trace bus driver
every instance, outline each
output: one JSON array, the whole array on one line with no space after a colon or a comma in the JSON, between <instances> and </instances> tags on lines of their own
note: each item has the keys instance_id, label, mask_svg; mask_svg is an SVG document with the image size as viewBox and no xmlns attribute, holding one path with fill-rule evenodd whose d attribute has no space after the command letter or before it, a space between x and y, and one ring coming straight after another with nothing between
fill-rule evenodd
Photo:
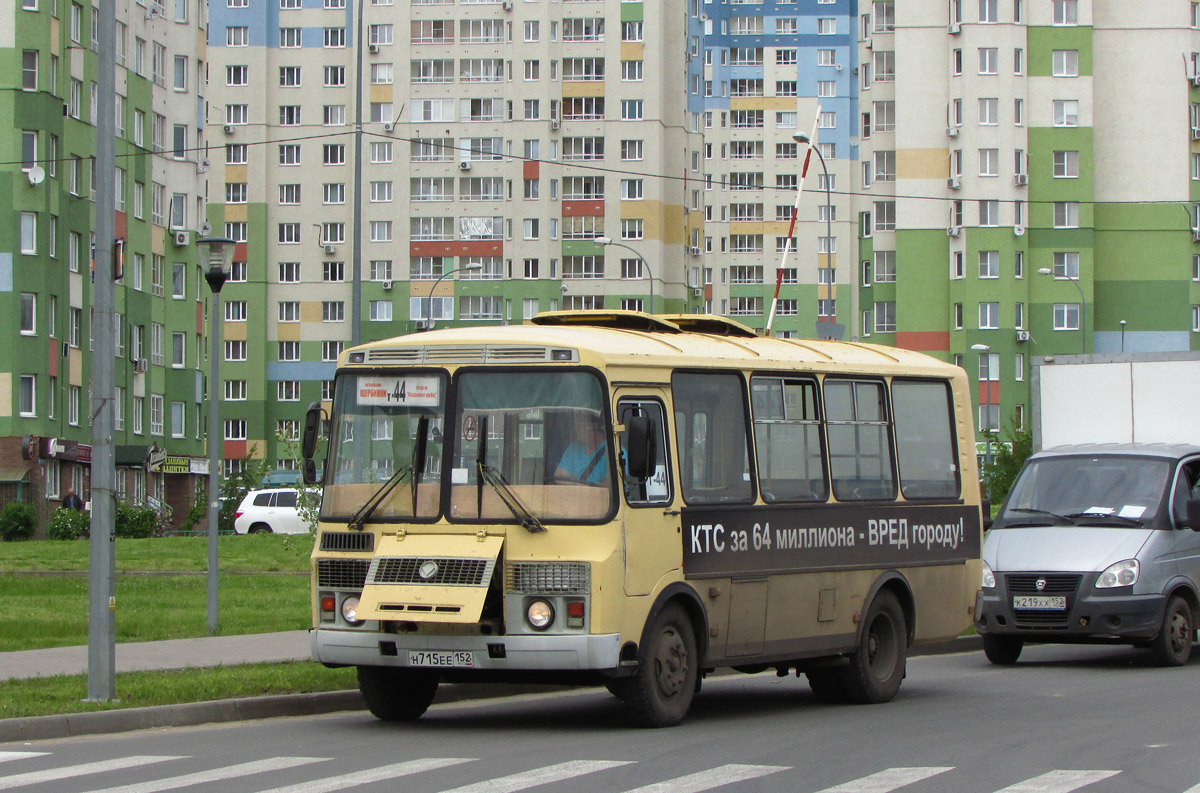
<instances>
[{"instance_id":1,"label":"bus driver","mask_svg":"<svg viewBox=\"0 0 1200 793\"><path fill-rule=\"evenodd\" d=\"M607 479L607 459L602 416L580 411L575 414L574 424L576 440L567 447L559 461L555 474L555 478L565 478L592 484L604 484Z\"/></svg>"}]
</instances>

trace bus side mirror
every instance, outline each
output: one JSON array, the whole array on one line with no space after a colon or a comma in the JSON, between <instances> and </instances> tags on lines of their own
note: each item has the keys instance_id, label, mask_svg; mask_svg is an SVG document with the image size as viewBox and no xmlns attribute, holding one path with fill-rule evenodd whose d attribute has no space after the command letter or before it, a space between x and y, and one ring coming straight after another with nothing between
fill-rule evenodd
<instances>
[{"instance_id":1,"label":"bus side mirror","mask_svg":"<svg viewBox=\"0 0 1200 793\"><path fill-rule=\"evenodd\" d=\"M314 485L319 484L319 479L317 475L317 470L316 463L313 459L309 458L302 461L302 477L304 485Z\"/></svg>"},{"instance_id":2,"label":"bus side mirror","mask_svg":"<svg viewBox=\"0 0 1200 793\"><path fill-rule=\"evenodd\" d=\"M310 404L306 415L302 441L302 455L304 459L311 459L315 452L322 415L320 403L315 402Z\"/></svg>"},{"instance_id":3,"label":"bus side mirror","mask_svg":"<svg viewBox=\"0 0 1200 793\"><path fill-rule=\"evenodd\" d=\"M625 450L627 474L636 479L644 480L652 476L656 467L656 442L651 419L644 415L632 415L625 420Z\"/></svg>"}]
</instances>

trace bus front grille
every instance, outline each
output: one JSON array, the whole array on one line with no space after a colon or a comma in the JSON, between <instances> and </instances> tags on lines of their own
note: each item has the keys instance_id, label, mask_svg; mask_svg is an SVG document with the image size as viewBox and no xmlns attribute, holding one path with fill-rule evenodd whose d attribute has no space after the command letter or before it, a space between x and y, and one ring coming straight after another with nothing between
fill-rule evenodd
<instances>
[{"instance_id":1,"label":"bus front grille","mask_svg":"<svg viewBox=\"0 0 1200 793\"><path fill-rule=\"evenodd\" d=\"M368 559L319 559L317 563L318 587L339 589L362 590L365 584L370 563Z\"/></svg>"},{"instance_id":2,"label":"bus front grille","mask_svg":"<svg viewBox=\"0 0 1200 793\"><path fill-rule=\"evenodd\" d=\"M324 532L321 537L320 551L370 552L374 550L374 536L371 532Z\"/></svg>"},{"instance_id":3,"label":"bus front grille","mask_svg":"<svg viewBox=\"0 0 1200 793\"><path fill-rule=\"evenodd\" d=\"M590 567L587 563L567 562L518 562L507 565L506 585L507 591L531 594L558 594L587 595L590 589Z\"/></svg>"},{"instance_id":4,"label":"bus front grille","mask_svg":"<svg viewBox=\"0 0 1200 793\"><path fill-rule=\"evenodd\" d=\"M481 587L489 584L495 563L494 559L478 558L377 557L372 563L368 579L371 584L459 586Z\"/></svg>"}]
</instances>

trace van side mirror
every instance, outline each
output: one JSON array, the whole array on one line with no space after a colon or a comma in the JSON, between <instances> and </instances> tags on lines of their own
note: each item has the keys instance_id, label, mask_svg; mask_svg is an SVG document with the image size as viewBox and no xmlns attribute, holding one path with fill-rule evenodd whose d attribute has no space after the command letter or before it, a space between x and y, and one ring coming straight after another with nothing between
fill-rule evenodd
<instances>
[{"instance_id":1,"label":"van side mirror","mask_svg":"<svg viewBox=\"0 0 1200 793\"><path fill-rule=\"evenodd\" d=\"M1194 531L1200 532L1200 499L1188 499L1185 505L1185 511L1186 525Z\"/></svg>"},{"instance_id":2,"label":"van side mirror","mask_svg":"<svg viewBox=\"0 0 1200 793\"><path fill-rule=\"evenodd\" d=\"M625 419L625 445L626 469L629 476L641 480L649 479L656 467L657 445L652 422L647 415L631 415Z\"/></svg>"},{"instance_id":3,"label":"van side mirror","mask_svg":"<svg viewBox=\"0 0 1200 793\"><path fill-rule=\"evenodd\" d=\"M981 501L982 524L985 531L990 530L992 523L990 499L984 497Z\"/></svg>"}]
</instances>

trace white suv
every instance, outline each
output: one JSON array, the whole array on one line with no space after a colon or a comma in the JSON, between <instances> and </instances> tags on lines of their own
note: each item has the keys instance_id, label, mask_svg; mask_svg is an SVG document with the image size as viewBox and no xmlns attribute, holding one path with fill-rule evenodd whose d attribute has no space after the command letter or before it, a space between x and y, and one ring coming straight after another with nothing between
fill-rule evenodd
<instances>
[{"instance_id":1,"label":"white suv","mask_svg":"<svg viewBox=\"0 0 1200 793\"><path fill-rule=\"evenodd\" d=\"M269 533L296 534L308 533L309 529L299 514L297 507L299 492L293 489L268 489L248 492L236 511L234 526L236 533L241 534Z\"/></svg>"}]
</instances>

